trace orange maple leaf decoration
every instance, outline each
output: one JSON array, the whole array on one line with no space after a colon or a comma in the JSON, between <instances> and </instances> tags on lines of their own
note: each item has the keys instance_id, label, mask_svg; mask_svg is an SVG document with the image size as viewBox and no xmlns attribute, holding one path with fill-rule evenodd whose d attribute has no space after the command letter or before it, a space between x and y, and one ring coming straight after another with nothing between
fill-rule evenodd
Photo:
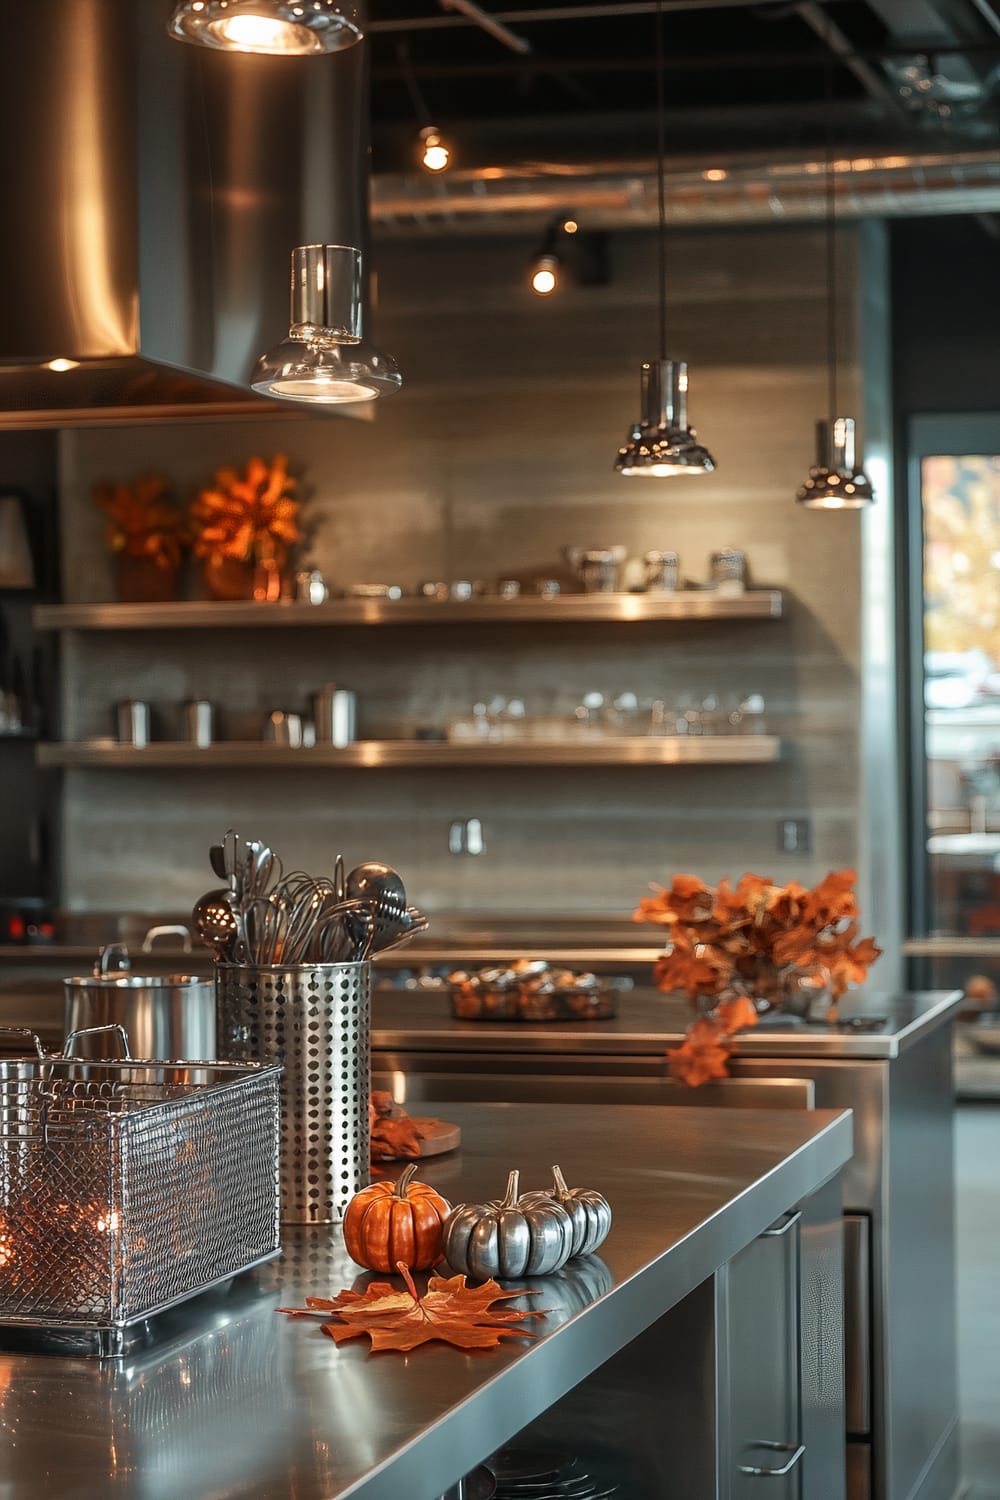
<instances>
[{"instance_id":1,"label":"orange maple leaf decoration","mask_svg":"<svg viewBox=\"0 0 1000 1500\"><path fill-rule=\"evenodd\" d=\"M92 500L107 516L106 536L109 548L114 552L145 558L164 569L178 566L184 549L189 541L182 512L174 502L167 481L162 475L151 473L139 477L130 484L107 482L97 483L92 490Z\"/></svg>"},{"instance_id":2,"label":"orange maple leaf decoration","mask_svg":"<svg viewBox=\"0 0 1000 1500\"><path fill-rule=\"evenodd\" d=\"M306 1298L306 1308L281 1308L277 1310L293 1317L332 1316L339 1321L324 1324L321 1330L337 1343L368 1335L373 1353L388 1350L408 1351L426 1342L444 1341L465 1349L495 1348L502 1339L536 1337L527 1328L510 1326L547 1315L542 1311L494 1308L492 1304L506 1299L538 1295L536 1291L503 1289L491 1279L476 1287L468 1287L465 1275L444 1278L432 1274L421 1297L405 1264L397 1262L397 1270L407 1284L402 1290L385 1281L371 1282L362 1294L345 1289L332 1299Z\"/></svg>"},{"instance_id":3,"label":"orange maple leaf decoration","mask_svg":"<svg viewBox=\"0 0 1000 1500\"><path fill-rule=\"evenodd\" d=\"M423 1137L411 1118L402 1106L398 1105L389 1091L371 1090L369 1103L370 1159L374 1162L419 1158Z\"/></svg>"},{"instance_id":4,"label":"orange maple leaf decoration","mask_svg":"<svg viewBox=\"0 0 1000 1500\"><path fill-rule=\"evenodd\" d=\"M285 565L290 550L301 536L297 521L300 502L293 497L298 483L287 471L288 459L280 453L269 462L255 456L249 461L244 475L228 467L217 471L213 485L200 490L190 508L190 520L194 538L194 551L197 556L217 560L228 559Z\"/></svg>"},{"instance_id":5,"label":"orange maple leaf decoration","mask_svg":"<svg viewBox=\"0 0 1000 1500\"><path fill-rule=\"evenodd\" d=\"M661 991L686 993L696 1013L683 1043L668 1055L671 1073L693 1087L727 1074L730 1049L727 1039L740 1029L755 1024L760 1009L780 1009L791 988L829 990L836 1002L851 984L863 982L881 951L872 938L859 938L854 870L832 871L811 890L795 882L779 887L768 878L745 872L734 888L724 879L714 889L693 875L675 875L670 887L652 886L653 895L640 899L632 920L666 927L667 947L654 965L654 982Z\"/></svg>"}]
</instances>

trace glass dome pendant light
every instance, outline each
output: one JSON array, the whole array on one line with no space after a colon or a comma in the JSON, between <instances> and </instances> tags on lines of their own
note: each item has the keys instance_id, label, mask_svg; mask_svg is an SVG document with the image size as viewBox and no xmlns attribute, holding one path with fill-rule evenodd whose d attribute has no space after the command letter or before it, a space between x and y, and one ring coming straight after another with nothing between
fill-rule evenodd
<instances>
[{"instance_id":1,"label":"glass dome pendant light","mask_svg":"<svg viewBox=\"0 0 1000 1500\"><path fill-rule=\"evenodd\" d=\"M827 75L826 210L827 347L828 357L828 417L816 423L816 462L795 498L804 508L834 510L859 509L875 501L872 486L857 454L854 418L838 415L837 368L838 364L837 315L835 174L830 127L832 101L829 70Z\"/></svg>"},{"instance_id":2,"label":"glass dome pendant light","mask_svg":"<svg viewBox=\"0 0 1000 1500\"><path fill-rule=\"evenodd\" d=\"M663 59L663 0L656 0L656 38L658 198L659 358L642 363L640 377L640 420L632 426L627 442L619 451L614 464L615 471L627 477L663 478L684 474L706 474L716 469L713 457L697 440L694 430L689 427L687 413L688 363L666 358L666 245Z\"/></svg>"},{"instance_id":3,"label":"glass dome pendant light","mask_svg":"<svg viewBox=\"0 0 1000 1500\"><path fill-rule=\"evenodd\" d=\"M251 378L252 388L263 395L296 401L327 405L371 400L400 388L403 379L394 361L362 340L362 256L356 247L320 244L295 247L291 257L291 317L288 337L259 360Z\"/></svg>"},{"instance_id":4,"label":"glass dome pendant light","mask_svg":"<svg viewBox=\"0 0 1000 1500\"><path fill-rule=\"evenodd\" d=\"M178 0L168 25L168 33L178 39L218 50L285 56L320 54L344 50L363 38L359 5L351 0Z\"/></svg>"}]
</instances>

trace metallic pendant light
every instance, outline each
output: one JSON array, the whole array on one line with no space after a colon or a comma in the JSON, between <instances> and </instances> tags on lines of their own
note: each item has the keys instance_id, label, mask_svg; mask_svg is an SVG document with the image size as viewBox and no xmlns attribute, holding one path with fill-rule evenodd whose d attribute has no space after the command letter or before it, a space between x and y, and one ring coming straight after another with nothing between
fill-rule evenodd
<instances>
[{"instance_id":1,"label":"metallic pendant light","mask_svg":"<svg viewBox=\"0 0 1000 1500\"><path fill-rule=\"evenodd\" d=\"M827 350L828 356L828 418L818 421L816 427L816 461L796 496L797 502L806 508L833 510L863 507L875 501L872 485L861 464L856 449L855 423L852 417L838 416L837 368L838 364L836 246L836 194L831 129L832 101L831 77L827 70L826 201Z\"/></svg>"},{"instance_id":2,"label":"metallic pendant light","mask_svg":"<svg viewBox=\"0 0 1000 1500\"><path fill-rule=\"evenodd\" d=\"M291 256L291 317L288 338L260 359L250 380L254 390L271 397L318 404L336 404L371 400L398 389L403 380L394 361L362 340L362 253L354 247L333 245L296 246Z\"/></svg>"},{"instance_id":3,"label":"metallic pendant light","mask_svg":"<svg viewBox=\"0 0 1000 1500\"><path fill-rule=\"evenodd\" d=\"M340 51L357 43L363 36L359 5L348 0L179 0L168 24L168 31L175 38L219 50L275 55L308 55Z\"/></svg>"},{"instance_id":4,"label":"metallic pendant light","mask_svg":"<svg viewBox=\"0 0 1000 1500\"><path fill-rule=\"evenodd\" d=\"M688 370L686 362L666 358L666 256L663 17L663 0L657 0L656 34L658 196L659 358L642 364L640 420L632 426L627 442L619 451L613 468L626 477L664 478L685 474L708 474L716 468L708 449L698 443L687 417Z\"/></svg>"}]
</instances>

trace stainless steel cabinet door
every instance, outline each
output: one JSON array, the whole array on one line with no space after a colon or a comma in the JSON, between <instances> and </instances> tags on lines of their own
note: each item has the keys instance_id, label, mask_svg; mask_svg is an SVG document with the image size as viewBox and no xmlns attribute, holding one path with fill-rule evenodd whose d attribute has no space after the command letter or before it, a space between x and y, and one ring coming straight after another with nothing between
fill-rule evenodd
<instances>
[{"instance_id":1,"label":"stainless steel cabinet door","mask_svg":"<svg viewBox=\"0 0 1000 1500\"><path fill-rule=\"evenodd\" d=\"M801 1442L799 1294L799 1213L780 1220L731 1261L720 1277L718 1316L720 1406L719 1489L721 1500L801 1500L801 1461L805 1452Z\"/></svg>"}]
</instances>

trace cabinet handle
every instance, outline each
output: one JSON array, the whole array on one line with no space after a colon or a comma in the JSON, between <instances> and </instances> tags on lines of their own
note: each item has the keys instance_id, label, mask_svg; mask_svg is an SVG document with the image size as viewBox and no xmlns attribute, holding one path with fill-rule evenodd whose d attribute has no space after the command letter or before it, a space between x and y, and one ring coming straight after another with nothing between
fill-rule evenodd
<instances>
[{"instance_id":1,"label":"cabinet handle","mask_svg":"<svg viewBox=\"0 0 1000 1500\"><path fill-rule=\"evenodd\" d=\"M795 1211L779 1224L774 1225L762 1232L760 1238L780 1238L790 1231L801 1220L801 1211Z\"/></svg>"},{"instance_id":2,"label":"cabinet handle","mask_svg":"<svg viewBox=\"0 0 1000 1500\"><path fill-rule=\"evenodd\" d=\"M739 1472L745 1475L755 1477L778 1477L786 1475L798 1464L805 1452L805 1445L801 1444L797 1445L767 1441L761 1441L749 1445L754 1449L760 1449L777 1453L786 1453L790 1455L786 1462L780 1467L739 1464Z\"/></svg>"}]
</instances>

